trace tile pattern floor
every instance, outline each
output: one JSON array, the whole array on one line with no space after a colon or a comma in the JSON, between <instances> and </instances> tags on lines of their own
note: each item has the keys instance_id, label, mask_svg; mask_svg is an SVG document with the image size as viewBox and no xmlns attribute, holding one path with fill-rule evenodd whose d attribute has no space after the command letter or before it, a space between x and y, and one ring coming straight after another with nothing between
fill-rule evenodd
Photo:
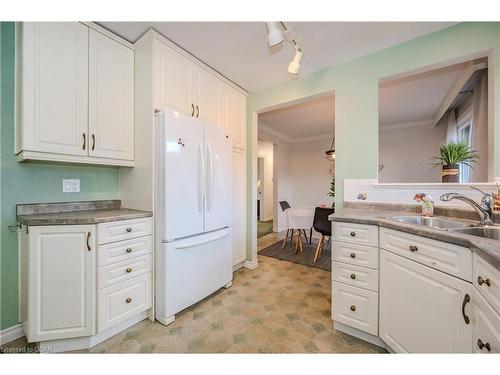
<instances>
[{"instance_id":1,"label":"tile pattern floor","mask_svg":"<svg viewBox=\"0 0 500 375\"><path fill-rule=\"evenodd\" d=\"M227 289L223 289L177 315L175 322L168 326L146 320L135 325L91 349L90 353L270 353L377 353L385 350L333 330L330 315L331 291L331 273L326 271L272 258L259 256L259 267L255 270L241 269L234 273L233 287ZM274 233L264 237L259 242L259 248L264 248L281 237Z\"/></svg>"}]
</instances>

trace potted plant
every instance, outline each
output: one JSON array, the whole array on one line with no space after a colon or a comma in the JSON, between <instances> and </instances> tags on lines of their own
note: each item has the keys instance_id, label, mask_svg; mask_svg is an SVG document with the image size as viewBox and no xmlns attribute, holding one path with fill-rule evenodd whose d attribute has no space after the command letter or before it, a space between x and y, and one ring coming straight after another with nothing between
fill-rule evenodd
<instances>
[{"instance_id":1,"label":"potted plant","mask_svg":"<svg viewBox=\"0 0 500 375\"><path fill-rule=\"evenodd\" d=\"M478 163L479 159L477 150L473 150L467 143L460 143L450 142L441 145L439 151L439 156L435 157L436 161L434 164L435 167L442 166L442 182L453 183L459 183L460 164L469 166L469 167L473 168L472 163Z\"/></svg>"},{"instance_id":2,"label":"potted plant","mask_svg":"<svg viewBox=\"0 0 500 375\"><path fill-rule=\"evenodd\" d=\"M333 198L335 198L335 177L333 177L330 186L330 190L327 195ZM333 208L335 206L335 202L333 202L332 205Z\"/></svg>"}]
</instances>

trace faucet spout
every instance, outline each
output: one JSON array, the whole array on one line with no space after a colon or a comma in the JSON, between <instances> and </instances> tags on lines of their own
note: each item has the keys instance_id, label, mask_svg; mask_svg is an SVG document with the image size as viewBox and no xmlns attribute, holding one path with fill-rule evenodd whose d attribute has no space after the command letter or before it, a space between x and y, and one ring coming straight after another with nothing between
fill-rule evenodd
<instances>
[{"instance_id":1,"label":"faucet spout","mask_svg":"<svg viewBox=\"0 0 500 375\"><path fill-rule=\"evenodd\" d=\"M451 192L453 193L448 193L441 195L440 200L443 201L450 201L456 199L464 202L468 204L476 211L480 218L480 225L493 225L492 216L492 205L486 203L489 202L483 198L483 200L480 204L476 202L472 199L468 197L461 194Z\"/></svg>"}]
</instances>

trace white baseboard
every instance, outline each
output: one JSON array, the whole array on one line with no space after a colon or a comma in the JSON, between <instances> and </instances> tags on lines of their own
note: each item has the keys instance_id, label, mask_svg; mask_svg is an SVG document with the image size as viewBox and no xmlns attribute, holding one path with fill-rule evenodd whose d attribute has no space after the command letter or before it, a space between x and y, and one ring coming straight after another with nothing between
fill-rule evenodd
<instances>
[{"instance_id":1,"label":"white baseboard","mask_svg":"<svg viewBox=\"0 0 500 375\"><path fill-rule=\"evenodd\" d=\"M1 331L0 332L0 345L4 345L5 344L15 340L24 336L24 332L22 328L21 324L17 324L17 325L7 328Z\"/></svg>"},{"instance_id":2,"label":"white baseboard","mask_svg":"<svg viewBox=\"0 0 500 375\"><path fill-rule=\"evenodd\" d=\"M368 342L379 347L386 348L386 344L379 337L362 331L356 328L351 327L339 322L334 321L334 330L340 331Z\"/></svg>"},{"instance_id":3,"label":"white baseboard","mask_svg":"<svg viewBox=\"0 0 500 375\"><path fill-rule=\"evenodd\" d=\"M245 260L243 263L243 267L249 269L253 270L257 268L258 266L258 260L252 261Z\"/></svg>"},{"instance_id":4,"label":"white baseboard","mask_svg":"<svg viewBox=\"0 0 500 375\"><path fill-rule=\"evenodd\" d=\"M273 220L273 216L269 216L267 217L262 218L261 216L260 221L262 222L266 222L272 220Z\"/></svg>"}]
</instances>

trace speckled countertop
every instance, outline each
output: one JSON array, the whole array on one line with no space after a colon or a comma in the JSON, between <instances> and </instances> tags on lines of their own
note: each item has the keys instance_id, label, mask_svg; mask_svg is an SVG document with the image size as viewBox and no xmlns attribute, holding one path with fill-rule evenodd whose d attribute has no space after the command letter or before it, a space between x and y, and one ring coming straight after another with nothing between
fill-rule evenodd
<instances>
[{"instance_id":1,"label":"speckled countertop","mask_svg":"<svg viewBox=\"0 0 500 375\"><path fill-rule=\"evenodd\" d=\"M121 207L121 201L117 200L108 200L106 201L95 201L56 203L29 204L17 205L17 220L20 224L31 226L54 225L81 225L142 218L152 216L152 212L125 208Z\"/></svg>"},{"instance_id":2,"label":"speckled countertop","mask_svg":"<svg viewBox=\"0 0 500 375\"><path fill-rule=\"evenodd\" d=\"M470 235L419 225L410 224L389 220L389 217L400 216L419 216L419 214L414 212L376 209L349 208L341 208L328 217L331 221L348 222L362 224L377 225L381 227L392 229L458 245L468 247L500 271L500 241L492 240ZM449 219L464 221L464 220L447 217ZM477 221L473 223L477 224Z\"/></svg>"}]
</instances>

